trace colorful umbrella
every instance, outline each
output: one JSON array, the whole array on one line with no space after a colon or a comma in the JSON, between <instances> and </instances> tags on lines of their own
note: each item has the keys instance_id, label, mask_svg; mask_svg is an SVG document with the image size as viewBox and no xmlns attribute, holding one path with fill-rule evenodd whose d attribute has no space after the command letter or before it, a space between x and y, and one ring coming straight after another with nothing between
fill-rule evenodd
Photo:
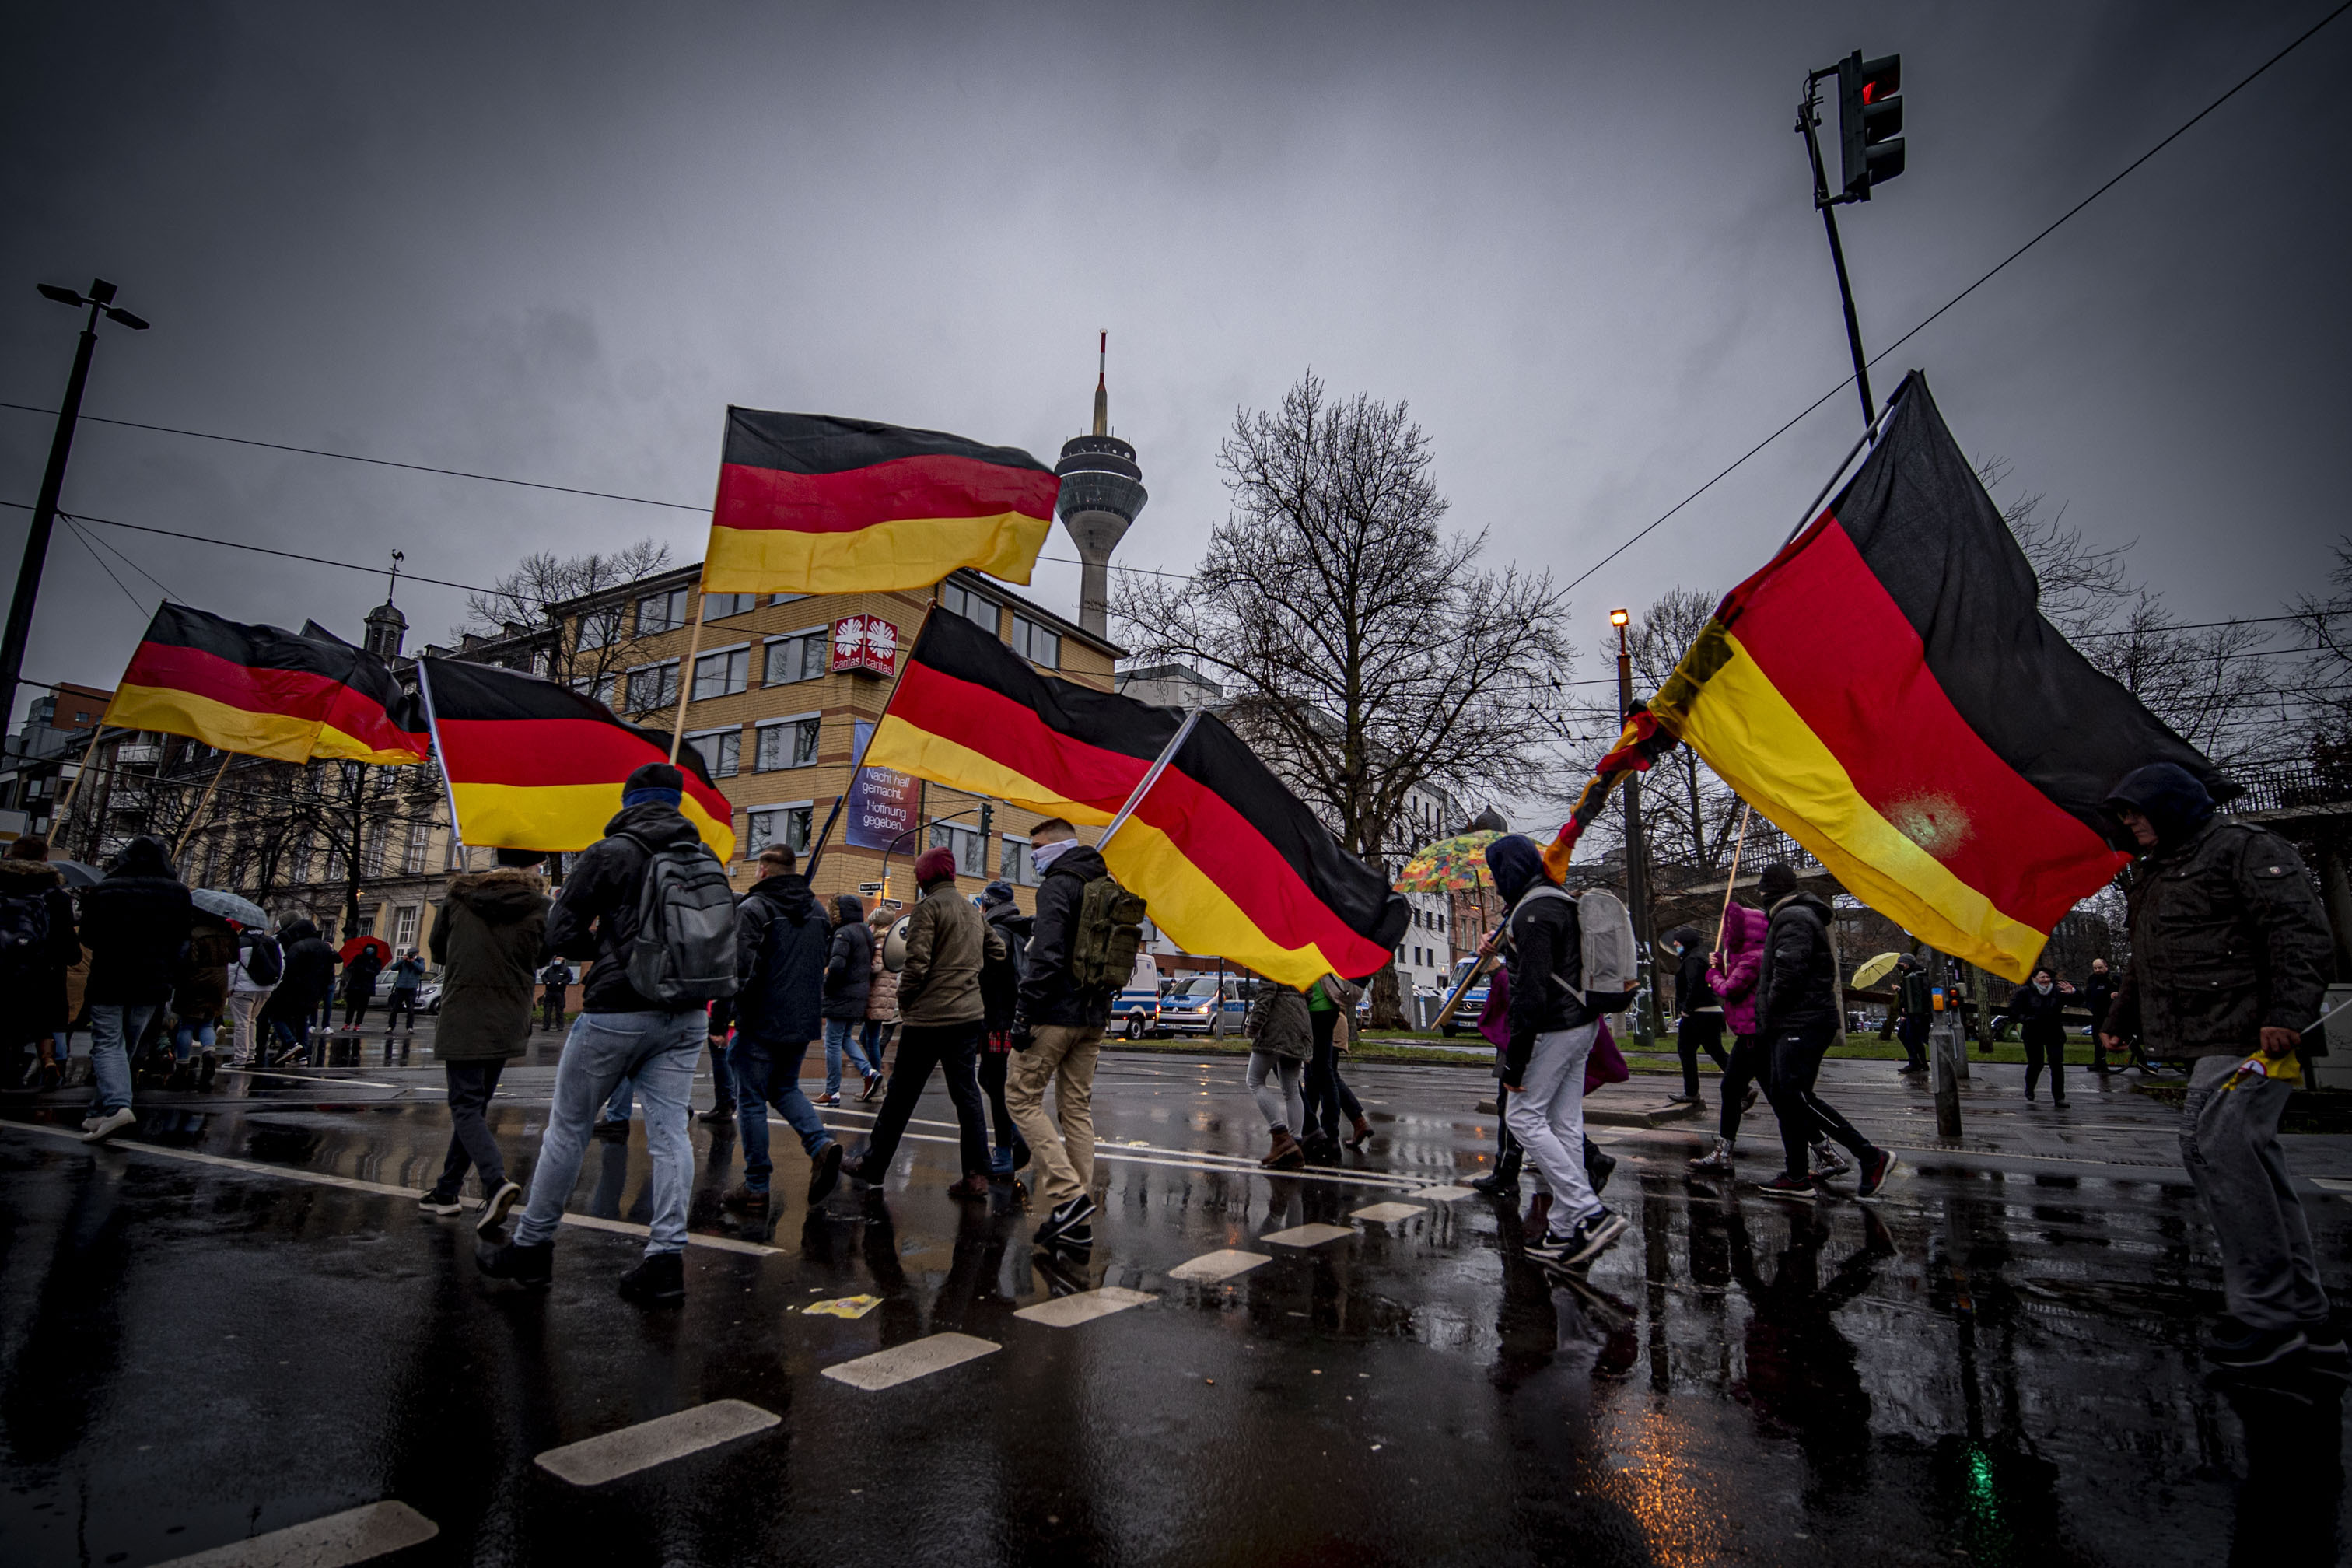
<instances>
[{"instance_id":1,"label":"colorful umbrella","mask_svg":"<svg viewBox=\"0 0 2352 1568\"><path fill-rule=\"evenodd\" d=\"M1396 890L1405 892L1431 892L1475 889L1490 882L1483 854L1486 846L1503 836L1495 830L1479 830L1428 844L1405 865L1393 885Z\"/></svg>"}]
</instances>

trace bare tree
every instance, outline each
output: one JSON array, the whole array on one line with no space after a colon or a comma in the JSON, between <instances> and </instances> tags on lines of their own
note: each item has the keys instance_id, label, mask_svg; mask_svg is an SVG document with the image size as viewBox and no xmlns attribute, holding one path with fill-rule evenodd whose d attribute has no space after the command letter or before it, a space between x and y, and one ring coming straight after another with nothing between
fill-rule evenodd
<instances>
[{"instance_id":1,"label":"bare tree","mask_svg":"<svg viewBox=\"0 0 2352 1568\"><path fill-rule=\"evenodd\" d=\"M2294 605L2298 636L2311 650L2301 688L2308 710L2304 727L2320 752L2323 763L2337 773L2352 773L2352 536L2338 539L2328 595L2301 595Z\"/></svg>"},{"instance_id":2,"label":"bare tree","mask_svg":"<svg viewBox=\"0 0 2352 1568\"><path fill-rule=\"evenodd\" d=\"M537 630L546 634L535 642L538 672L609 699L614 678L626 668L637 639L624 633L630 624L624 591L632 584L663 572L671 564L670 546L648 536L612 552L561 557L544 552L525 556L515 569L499 579L491 592L469 595L467 623L457 633L494 637ZM585 612L572 633L553 625L552 606L612 594L614 604Z\"/></svg>"}]
</instances>

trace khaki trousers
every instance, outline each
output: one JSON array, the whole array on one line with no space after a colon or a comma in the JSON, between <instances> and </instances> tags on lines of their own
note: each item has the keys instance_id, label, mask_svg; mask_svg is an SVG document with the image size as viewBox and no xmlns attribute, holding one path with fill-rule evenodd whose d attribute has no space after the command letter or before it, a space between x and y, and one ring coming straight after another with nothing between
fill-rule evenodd
<instances>
[{"instance_id":1,"label":"khaki trousers","mask_svg":"<svg viewBox=\"0 0 2352 1568\"><path fill-rule=\"evenodd\" d=\"M233 1060L237 1063L249 1063L257 1058L257 1017L271 994L268 991L233 991L228 994L227 1006L233 1027Z\"/></svg>"},{"instance_id":2,"label":"khaki trousers","mask_svg":"<svg viewBox=\"0 0 2352 1568\"><path fill-rule=\"evenodd\" d=\"M1040 1191L1054 1207L1092 1192L1095 1141L1090 1096L1103 1033L1102 1026L1046 1026L1036 1030L1028 1049L1014 1053L1004 1090L1009 1114L1040 1171ZM1048 1082L1055 1086L1055 1120L1048 1121L1043 1103Z\"/></svg>"}]
</instances>

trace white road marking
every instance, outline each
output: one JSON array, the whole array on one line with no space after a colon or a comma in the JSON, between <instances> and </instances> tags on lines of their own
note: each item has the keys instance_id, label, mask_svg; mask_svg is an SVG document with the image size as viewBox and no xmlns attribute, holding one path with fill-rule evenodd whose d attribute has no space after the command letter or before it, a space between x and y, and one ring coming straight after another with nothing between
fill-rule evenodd
<instances>
[{"instance_id":1,"label":"white road marking","mask_svg":"<svg viewBox=\"0 0 2352 1568\"><path fill-rule=\"evenodd\" d=\"M995 1342L952 1331L937 1333L824 1369L822 1375L867 1392L890 1388L994 1352L1002 1347Z\"/></svg>"},{"instance_id":2,"label":"white road marking","mask_svg":"<svg viewBox=\"0 0 2352 1568\"><path fill-rule=\"evenodd\" d=\"M1352 1211L1350 1217L1358 1220L1383 1223L1401 1221L1427 1212L1427 1205L1392 1202L1383 1202Z\"/></svg>"},{"instance_id":3,"label":"white road marking","mask_svg":"<svg viewBox=\"0 0 2352 1568\"><path fill-rule=\"evenodd\" d=\"M1356 1233L1350 1228L1321 1224L1309 1224L1259 1237L1259 1239L1269 1244L1305 1248L1318 1247L1337 1241L1352 1237Z\"/></svg>"},{"instance_id":4,"label":"white road marking","mask_svg":"<svg viewBox=\"0 0 2352 1568\"><path fill-rule=\"evenodd\" d=\"M342 1568L429 1541L440 1533L436 1524L400 1501L388 1500L167 1562L159 1568Z\"/></svg>"},{"instance_id":5,"label":"white road marking","mask_svg":"<svg viewBox=\"0 0 2352 1568\"><path fill-rule=\"evenodd\" d=\"M1465 1186L1448 1184L1417 1189L1411 1195L1435 1201L1450 1202L1479 1195L1475 1189Z\"/></svg>"},{"instance_id":6,"label":"white road marking","mask_svg":"<svg viewBox=\"0 0 2352 1568\"><path fill-rule=\"evenodd\" d=\"M90 1147L216 1167L414 1202L421 1189L143 1143L127 1139ZM731 1237L688 1232L688 1244L754 1256L779 1256L782 1249ZM561 1222L569 1226L642 1237L650 1235L646 1226L566 1212ZM81 1145L79 1132L24 1122L0 1120L0 1129L50 1137ZM479 1207L478 1200L467 1200L469 1207Z\"/></svg>"},{"instance_id":7,"label":"white road marking","mask_svg":"<svg viewBox=\"0 0 2352 1568\"><path fill-rule=\"evenodd\" d=\"M1107 1287L1051 1300L1017 1310L1014 1317L1055 1328L1068 1328L1155 1300L1150 1293L1115 1287Z\"/></svg>"},{"instance_id":8,"label":"white road marking","mask_svg":"<svg viewBox=\"0 0 2352 1568\"><path fill-rule=\"evenodd\" d=\"M1254 1157L1223 1155L1194 1151L1171 1150L1156 1152L1188 1156L1178 1159L1160 1158L1150 1149L1139 1151L1129 1145L1108 1145L1097 1142L1096 1160L1198 1171L1208 1173L1273 1176L1368 1186L1402 1193L1420 1192L1421 1180L1407 1176L1312 1167L1298 1171L1268 1172ZM945 1145L960 1144L959 1137L912 1132L902 1133L901 1142L929 1142ZM828 1130L836 1132L862 1132L869 1130L861 1124L829 1125ZM919 1120L909 1125L952 1126L947 1123ZM771 1126L787 1126L782 1120L771 1117Z\"/></svg>"},{"instance_id":9,"label":"white road marking","mask_svg":"<svg viewBox=\"0 0 2352 1568\"><path fill-rule=\"evenodd\" d=\"M778 1426L780 1417L754 1405L733 1399L722 1399L549 1450L536 1457L537 1466L577 1487L592 1487Z\"/></svg>"},{"instance_id":10,"label":"white road marking","mask_svg":"<svg viewBox=\"0 0 2352 1568\"><path fill-rule=\"evenodd\" d=\"M2340 1178L2322 1177L2315 1176L2311 1178L2315 1184L2325 1190L2338 1193L2352 1193L2352 1181Z\"/></svg>"},{"instance_id":11,"label":"white road marking","mask_svg":"<svg viewBox=\"0 0 2352 1568\"><path fill-rule=\"evenodd\" d=\"M1212 1283L1235 1277L1270 1260L1266 1255L1234 1249L1222 1249L1195 1258L1171 1269L1169 1279Z\"/></svg>"}]
</instances>

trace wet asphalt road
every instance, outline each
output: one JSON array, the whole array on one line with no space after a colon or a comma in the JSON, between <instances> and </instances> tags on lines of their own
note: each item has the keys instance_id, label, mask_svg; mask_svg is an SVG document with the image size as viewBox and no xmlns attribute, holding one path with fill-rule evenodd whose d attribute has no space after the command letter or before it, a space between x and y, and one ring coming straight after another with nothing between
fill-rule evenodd
<instances>
[{"instance_id":1,"label":"wet asphalt road","mask_svg":"<svg viewBox=\"0 0 2352 1568\"><path fill-rule=\"evenodd\" d=\"M376 1563L2137 1563L2336 1562L2343 1414L2326 1389L2244 1390L2208 1384L2195 1333L2221 1300L2213 1244L2145 1100L2077 1091L2075 1155L1916 1154L1883 1202L1796 1205L1685 1182L1692 1131L1601 1129L1623 1163L1607 1196L1634 1226L1582 1285L1559 1284L1516 1258L1517 1217L1487 1199L1414 1200L1411 1190L1477 1173L1493 1145L1475 1071L1361 1066L1351 1073L1378 1131L1346 1178L1269 1179L1238 1162L1262 1135L1234 1059L1111 1055L1097 1084L1101 1207L1091 1260L1058 1281L1034 1265L1019 1201L954 1203L951 1111L934 1089L882 1194L847 1184L815 1215L803 1209L796 1144L777 1128L779 1211L766 1227L736 1226L715 1199L740 1173L731 1132L698 1126L697 1236L683 1310L641 1311L613 1295L639 1237L567 1225L551 1292L509 1294L475 1277L471 1223L422 1216L405 1195L436 1173L447 1133L433 1070L371 1068L143 1099L139 1135L96 1154L66 1137L81 1112L65 1099L0 1108L0 1552L7 1564L149 1564L394 1498L440 1532ZM780 1415L767 1431L583 1489L532 1463L546 1450L726 1398ZM842 1384L821 1370L949 1330L1000 1346L989 1355L877 1393ZM624 1227L645 1217L643 1137L591 1148L572 1208ZM514 1068L493 1120L517 1173L527 1173L551 1069ZM1063 1288L1144 1291L1149 1302L1063 1329L1014 1317ZM1916 1126L1922 1098L1877 1071L1846 1092L1864 1128ZM2332 1294L2347 1294L2345 1198L2308 1194ZM1272 1258L1223 1284L1171 1279L1177 1265L1223 1247ZM1266 1233L1319 1221L1350 1233L1312 1251L1265 1244ZM1983 1068L1971 1131L2018 1113ZM881 1303L855 1321L808 1315L807 1304L865 1293ZM2352 1169L2331 1142L2297 1141L2305 1169ZM1383 1200L1423 1205L1394 1222L1349 1217ZM1768 1174L1769 1112L1744 1148Z\"/></svg>"}]
</instances>

